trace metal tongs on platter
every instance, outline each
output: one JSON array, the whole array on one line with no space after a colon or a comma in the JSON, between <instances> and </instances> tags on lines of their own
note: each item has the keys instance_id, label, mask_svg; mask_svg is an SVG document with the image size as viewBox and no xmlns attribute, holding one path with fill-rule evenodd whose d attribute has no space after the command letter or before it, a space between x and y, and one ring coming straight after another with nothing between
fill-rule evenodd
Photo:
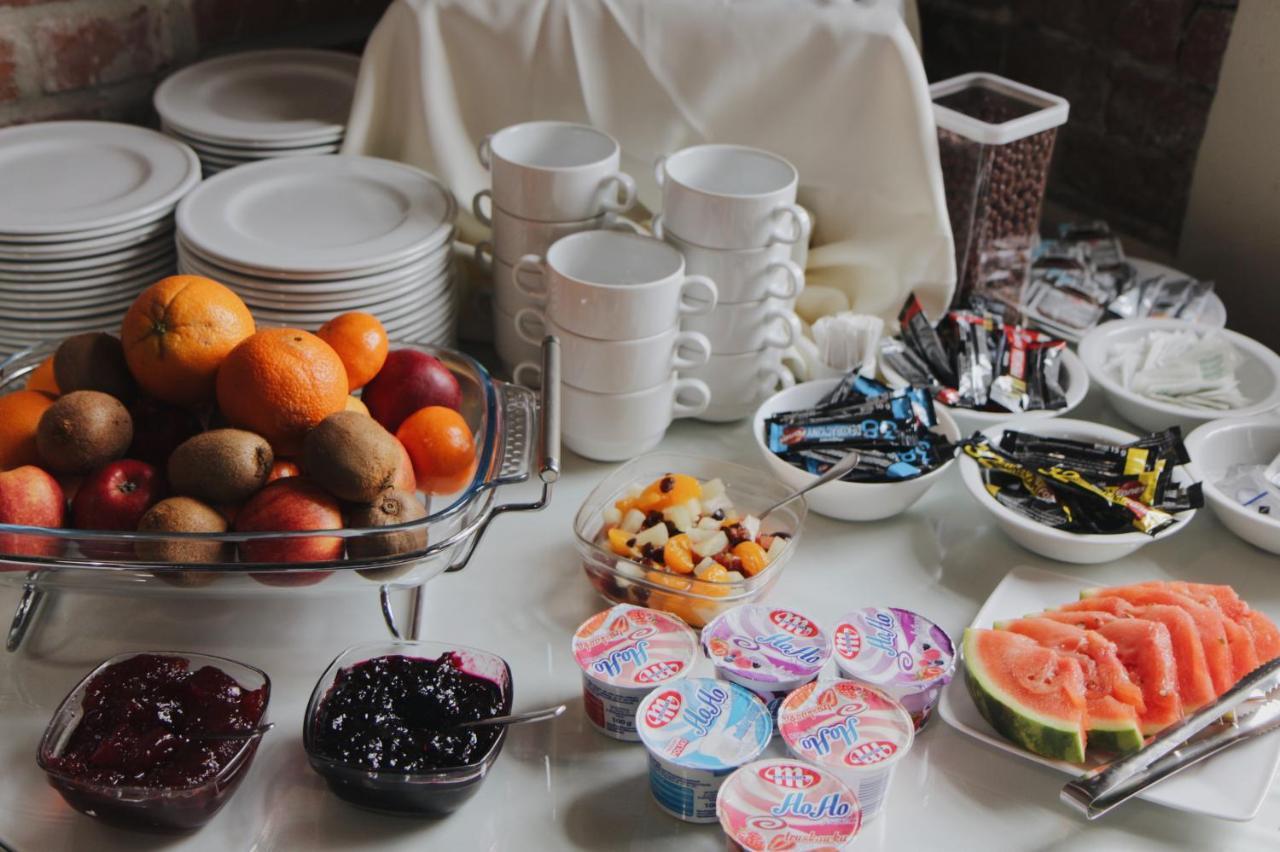
<instances>
[{"instance_id":1,"label":"metal tongs on platter","mask_svg":"<svg viewBox=\"0 0 1280 852\"><path fill-rule=\"evenodd\" d=\"M1280 728L1280 662L1280 657L1258 667L1217 700L1157 735L1141 750L1095 769L1064 786L1061 799L1092 820L1104 814L1153 785L1226 748Z\"/></svg>"}]
</instances>

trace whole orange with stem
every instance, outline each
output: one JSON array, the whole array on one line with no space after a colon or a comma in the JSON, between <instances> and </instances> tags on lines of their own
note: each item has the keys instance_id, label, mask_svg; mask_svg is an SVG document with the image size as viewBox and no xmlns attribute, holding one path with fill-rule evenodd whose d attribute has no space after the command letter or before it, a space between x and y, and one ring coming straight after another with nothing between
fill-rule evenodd
<instances>
[{"instance_id":1,"label":"whole orange with stem","mask_svg":"<svg viewBox=\"0 0 1280 852\"><path fill-rule=\"evenodd\" d=\"M470 427L456 410L442 406L428 406L410 415L400 426L395 434L407 451L411 460L419 489L428 494L452 494L464 489L474 476L477 465L474 438Z\"/></svg>"},{"instance_id":2,"label":"whole orange with stem","mask_svg":"<svg viewBox=\"0 0 1280 852\"><path fill-rule=\"evenodd\" d=\"M0 471L8 470L26 465L40 465L40 458L36 444L36 431L42 415L53 403L52 396L33 390L20 390L0 397Z\"/></svg>"},{"instance_id":3,"label":"whole orange with stem","mask_svg":"<svg viewBox=\"0 0 1280 852\"><path fill-rule=\"evenodd\" d=\"M343 410L348 396L346 372L341 360L331 347L315 335L299 329L274 328L257 332L238 345L224 360L218 372L216 383L218 406L229 424L257 433L267 439L277 454L292 456L300 452L303 434L330 414Z\"/></svg>"},{"instance_id":4,"label":"whole orange with stem","mask_svg":"<svg viewBox=\"0 0 1280 852\"><path fill-rule=\"evenodd\" d=\"M229 353L256 330L254 321L247 307L235 293L220 283L201 276L179 275L162 279L139 295L126 314L120 331L127 365L138 383L149 395L166 402L186 406L202 405L214 399L217 371Z\"/></svg>"},{"instance_id":5,"label":"whole orange with stem","mask_svg":"<svg viewBox=\"0 0 1280 852\"><path fill-rule=\"evenodd\" d=\"M318 330L317 335L335 349L342 360L347 372L350 392L363 387L380 371L387 358L389 347L388 336L380 321L373 315L362 312L348 312L329 320Z\"/></svg>"},{"instance_id":6,"label":"whole orange with stem","mask_svg":"<svg viewBox=\"0 0 1280 852\"><path fill-rule=\"evenodd\" d=\"M44 392L56 397L61 393L56 381L53 368L54 355L50 355L35 368L27 377L25 386L27 390Z\"/></svg>"}]
</instances>

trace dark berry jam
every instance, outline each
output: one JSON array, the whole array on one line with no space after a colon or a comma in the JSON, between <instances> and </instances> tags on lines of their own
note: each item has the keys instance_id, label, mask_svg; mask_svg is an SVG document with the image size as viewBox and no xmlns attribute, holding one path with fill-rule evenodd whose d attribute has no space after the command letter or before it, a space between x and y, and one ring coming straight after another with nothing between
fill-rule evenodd
<instances>
[{"instance_id":1,"label":"dark berry jam","mask_svg":"<svg viewBox=\"0 0 1280 852\"><path fill-rule=\"evenodd\" d=\"M500 727L456 728L457 723L487 718L504 713L504 698L497 683L464 671L459 656L448 652L435 660L392 655L370 659L340 671L317 711L314 729L316 754L361 769L402 773L419 773L473 764L482 759L498 739Z\"/></svg>"},{"instance_id":2,"label":"dark berry jam","mask_svg":"<svg viewBox=\"0 0 1280 852\"><path fill-rule=\"evenodd\" d=\"M188 659L144 653L107 667L87 684L82 703L83 716L58 756L48 758L48 768L77 780L110 787L129 786L170 790L194 787L217 776L245 746L245 739L211 740L205 736L251 730L261 722L267 698L266 687L249 691L220 669L206 665L191 672Z\"/></svg>"}]
</instances>

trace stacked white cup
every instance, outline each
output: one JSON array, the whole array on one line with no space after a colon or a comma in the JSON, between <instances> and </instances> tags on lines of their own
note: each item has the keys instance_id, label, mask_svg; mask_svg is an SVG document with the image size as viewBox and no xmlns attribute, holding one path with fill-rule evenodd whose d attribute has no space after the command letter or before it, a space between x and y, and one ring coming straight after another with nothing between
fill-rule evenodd
<instances>
[{"instance_id":1,"label":"stacked white cup","mask_svg":"<svg viewBox=\"0 0 1280 852\"><path fill-rule=\"evenodd\" d=\"M638 229L620 214L632 207L636 197L634 179L620 170L620 145L608 134L588 126L560 121L534 121L511 126L484 138L477 150L481 163L491 173L491 187L476 194L471 207L476 218L492 228L492 241L476 246L477 259L492 270L494 341L500 359L509 370L522 361L538 359L540 351L517 335L514 317L521 309L537 304L514 286L512 275L514 264L527 254L543 255L559 238L582 231L605 228Z\"/></svg>"},{"instance_id":2,"label":"stacked white cup","mask_svg":"<svg viewBox=\"0 0 1280 852\"><path fill-rule=\"evenodd\" d=\"M673 419L703 414L712 394L705 381L676 374L706 363L712 348L702 333L680 329L681 320L709 313L716 306L717 286L706 276L686 274L684 257L670 245L651 237L597 229L562 237L542 256L532 253L518 260L513 271L514 285L534 306L521 309L514 318L515 328L529 346L546 333L558 336L563 354L561 364L562 440L574 453L601 461L626 460L653 449L661 440ZM531 359L517 365L514 372L517 382L538 372L540 365Z\"/></svg>"},{"instance_id":3,"label":"stacked white cup","mask_svg":"<svg viewBox=\"0 0 1280 852\"><path fill-rule=\"evenodd\" d=\"M804 283L803 270L791 259L794 247L807 245L811 229L810 215L796 203L798 172L787 160L768 152L739 145L707 144L684 149L658 159L654 172L662 191L662 213L654 222L654 234L680 250L691 273L706 275L717 283L720 298L714 312L682 319L682 328L707 335L713 354L705 365L687 370L686 375L704 380L711 390L711 402L699 418L719 422L737 420L747 416L779 386L793 385L795 378L782 364L783 353L797 341L802 331L792 309Z\"/></svg>"}]
</instances>

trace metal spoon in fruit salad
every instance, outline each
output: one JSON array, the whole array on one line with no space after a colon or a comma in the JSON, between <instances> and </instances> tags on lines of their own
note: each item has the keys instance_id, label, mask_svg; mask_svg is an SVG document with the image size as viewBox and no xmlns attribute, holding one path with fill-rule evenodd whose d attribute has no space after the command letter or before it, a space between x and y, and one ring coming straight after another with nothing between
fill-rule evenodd
<instances>
[{"instance_id":1,"label":"metal spoon in fruit salad","mask_svg":"<svg viewBox=\"0 0 1280 852\"><path fill-rule=\"evenodd\" d=\"M490 717L483 719L458 723L455 727L475 727L495 725L514 725L541 721L553 719L563 714L566 709L565 703L549 708L508 715Z\"/></svg>"},{"instance_id":2,"label":"metal spoon in fruit salad","mask_svg":"<svg viewBox=\"0 0 1280 852\"><path fill-rule=\"evenodd\" d=\"M860 453L856 450L852 450L836 462L825 472L817 477L814 481L795 491L757 515L761 521L773 511L790 502L809 491L829 482L840 478L858 465L861 459Z\"/></svg>"}]
</instances>

